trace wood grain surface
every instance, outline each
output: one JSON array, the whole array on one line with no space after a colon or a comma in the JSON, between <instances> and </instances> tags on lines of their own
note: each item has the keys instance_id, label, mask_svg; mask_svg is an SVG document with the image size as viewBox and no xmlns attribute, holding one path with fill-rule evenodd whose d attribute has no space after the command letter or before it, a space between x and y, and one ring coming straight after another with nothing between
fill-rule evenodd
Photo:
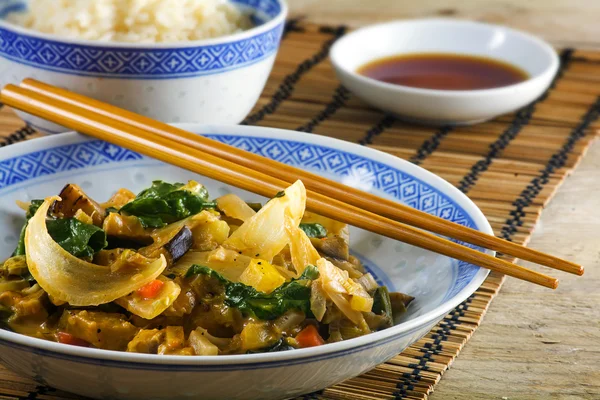
<instances>
[{"instance_id":1,"label":"wood grain surface","mask_svg":"<svg viewBox=\"0 0 600 400\"><path fill-rule=\"evenodd\" d=\"M542 215L530 246L573 260L587 267L583 278L560 274L561 286L554 292L508 278L500 295L493 303L482 325L438 385L431 399L600 399L600 143L595 143L573 175L565 182ZM559 46L600 48L600 0L528 0L477 0L459 1L421 0L417 1L381 0L289 0L292 15L320 23L356 26L398 18L446 16L479 20L503 24L532 32Z\"/></svg>"}]
</instances>

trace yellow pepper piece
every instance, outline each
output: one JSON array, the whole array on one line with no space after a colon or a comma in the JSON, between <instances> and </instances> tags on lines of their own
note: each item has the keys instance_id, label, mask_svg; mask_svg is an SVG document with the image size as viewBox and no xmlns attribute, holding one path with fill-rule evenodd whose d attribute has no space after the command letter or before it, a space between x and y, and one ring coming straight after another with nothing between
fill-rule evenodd
<instances>
[{"instance_id":1,"label":"yellow pepper piece","mask_svg":"<svg viewBox=\"0 0 600 400\"><path fill-rule=\"evenodd\" d=\"M252 259L249 264L240 276L240 282L246 285L254 287L257 290L265 293L269 293L284 283L285 279L272 264L264 260L258 259Z\"/></svg>"},{"instance_id":2,"label":"yellow pepper piece","mask_svg":"<svg viewBox=\"0 0 600 400\"><path fill-rule=\"evenodd\" d=\"M356 295L353 295L350 302L350 305L353 310L364 312L370 312L372 308L373 304L373 298L368 298Z\"/></svg>"},{"instance_id":3,"label":"yellow pepper piece","mask_svg":"<svg viewBox=\"0 0 600 400\"><path fill-rule=\"evenodd\" d=\"M277 339L270 331L267 324L256 322L249 322L243 329L240 335L243 350L255 350L267 347L271 345L277 341Z\"/></svg>"}]
</instances>

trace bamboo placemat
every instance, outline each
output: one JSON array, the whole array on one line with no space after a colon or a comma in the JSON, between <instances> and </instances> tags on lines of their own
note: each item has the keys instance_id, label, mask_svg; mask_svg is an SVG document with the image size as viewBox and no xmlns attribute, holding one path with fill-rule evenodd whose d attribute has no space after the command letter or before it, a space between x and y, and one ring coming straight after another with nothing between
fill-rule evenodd
<instances>
[{"instance_id":1,"label":"bamboo placemat","mask_svg":"<svg viewBox=\"0 0 600 400\"><path fill-rule=\"evenodd\" d=\"M469 196L484 212L498 236L520 243L527 243L544 206L551 198L564 179L576 166L595 137L600 124L600 53L567 49L561 52L562 66L552 88L538 101L513 114L500 117L496 120L468 127L436 128L417 126L405 123L371 109L342 87L336 79L327 57L330 46L347 31L345 27L327 27L290 21L285 31L283 43L273 71L262 96L244 124L293 129L350 141L385 151L424 167L452 183ZM497 294L504 280L502 275L493 273L473 295L449 314L427 335L391 360L362 375L330 388L302 397L306 399L341 400L402 399L425 400L481 322L490 303ZM79 397L41 386L30 380L19 377L0 367L0 399L75 399ZM6 106L0 113L0 147L38 136L34 130L24 125Z\"/></svg>"}]
</instances>

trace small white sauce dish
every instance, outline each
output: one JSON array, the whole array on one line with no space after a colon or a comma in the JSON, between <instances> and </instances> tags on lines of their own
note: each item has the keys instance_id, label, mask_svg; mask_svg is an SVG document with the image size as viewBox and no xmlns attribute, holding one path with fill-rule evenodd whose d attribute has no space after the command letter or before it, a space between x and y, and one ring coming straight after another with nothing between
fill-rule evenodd
<instances>
[{"instance_id":1,"label":"small white sauce dish","mask_svg":"<svg viewBox=\"0 0 600 400\"><path fill-rule=\"evenodd\" d=\"M499 115L514 111L530 103L542 95L550 85L559 67L559 58L551 46L545 42L531 35L505 27L483 23L448 19L424 19L408 21L397 21L365 27L347 35L336 42L330 53L332 63L341 82L357 96L371 105L406 120L435 125L468 125L491 119ZM446 90L424 89L381 82L358 73L357 69L370 62L386 57L415 53L447 53L486 57L509 63L527 72L529 78L523 82L498 88L475 90Z\"/></svg>"},{"instance_id":2,"label":"small white sauce dish","mask_svg":"<svg viewBox=\"0 0 600 400\"><path fill-rule=\"evenodd\" d=\"M215 38L195 41L151 44L91 41L46 34L17 26L4 20L9 13L27 9L28 0L0 1L0 85L18 84L27 76L166 122L195 122L225 124L236 124L243 120L256 103L271 71L279 47L288 8L284 0L230 0L234 5L250 15L255 26L245 31ZM19 113L28 124L48 133L65 132L64 128L27 114Z\"/></svg>"}]
</instances>

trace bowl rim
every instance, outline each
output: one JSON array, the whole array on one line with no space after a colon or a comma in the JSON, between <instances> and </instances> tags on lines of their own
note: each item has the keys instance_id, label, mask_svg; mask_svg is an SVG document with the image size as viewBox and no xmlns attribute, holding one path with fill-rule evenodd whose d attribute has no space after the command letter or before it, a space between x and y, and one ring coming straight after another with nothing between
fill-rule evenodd
<instances>
[{"instance_id":1,"label":"bowl rim","mask_svg":"<svg viewBox=\"0 0 600 400\"><path fill-rule=\"evenodd\" d=\"M165 356L69 346L0 329L0 344L4 343L31 351L69 359L83 359L87 362L115 363L121 366L128 365L140 368L174 366L188 367L192 369L203 369L203 367L236 367L269 368L279 365L287 365L315 361L361 350L367 347L374 347L393 340L397 337L423 329L449 312L469 297L478 288L490 272L480 267L472 280L459 292L434 309L420 316L387 329L356 338L320 346L283 352L216 356ZM375 149L333 138L282 129L250 126L189 124L172 124L190 131L220 135L275 138L285 140L304 142L337 149L356 154L404 171L455 200L472 219L478 230L493 235L491 226L479 208L464 193L437 175L407 161ZM0 160L7 156L13 157L63 145L86 142L94 139L75 132L66 132L12 145L5 148L0 148ZM494 251L486 250L487 254L495 255Z\"/></svg>"},{"instance_id":2,"label":"bowl rim","mask_svg":"<svg viewBox=\"0 0 600 400\"><path fill-rule=\"evenodd\" d=\"M240 41L254 37L271 30L285 22L289 10L286 0L271 0L277 2L280 7L279 13L275 16L264 23L243 31L217 37L190 41L151 43L103 41L84 39L64 37L59 35L44 33L8 22L5 18L0 18L0 28L11 31L20 35L32 37L42 40L68 44L84 46L92 48L134 50L142 51L180 49L208 46Z\"/></svg>"},{"instance_id":3,"label":"bowl rim","mask_svg":"<svg viewBox=\"0 0 600 400\"><path fill-rule=\"evenodd\" d=\"M462 98L488 96L496 96L515 93L533 84L547 80L549 76L553 77L557 73L560 63L559 56L550 44L538 37L523 31L500 25L475 21L446 18L424 18L411 20L397 20L363 27L345 35L334 43L330 50L331 62L338 74L344 74L359 82L373 87L377 90L385 90L408 94ZM526 80L510 85L486 89L458 90L447 90L412 87L384 82L359 74L356 70L347 67L343 59L339 54L341 46L355 40L369 31L400 25L435 25L437 24L455 26L474 26L490 30L502 30L526 40L546 53L551 60L542 71L530 76ZM436 51L436 53L444 53L444 51ZM521 65L515 65L521 69Z\"/></svg>"}]
</instances>

